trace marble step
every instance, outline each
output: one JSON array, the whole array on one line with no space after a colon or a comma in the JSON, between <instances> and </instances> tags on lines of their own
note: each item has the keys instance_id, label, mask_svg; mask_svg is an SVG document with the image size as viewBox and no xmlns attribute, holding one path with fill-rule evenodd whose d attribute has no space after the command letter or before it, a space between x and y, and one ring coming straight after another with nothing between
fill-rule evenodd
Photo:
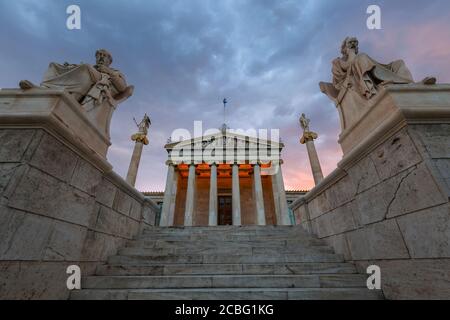
<instances>
[{"instance_id":1,"label":"marble step","mask_svg":"<svg viewBox=\"0 0 450 320\"><path fill-rule=\"evenodd\" d=\"M222 226L200 227L187 227L181 226L179 227L147 227L143 230L145 234L146 233L175 233L179 234L185 232L194 234L197 233L206 233L229 232L254 232L267 234L271 233L282 232L284 233L289 232L306 232L301 227L295 226Z\"/></svg>"},{"instance_id":2,"label":"marble step","mask_svg":"<svg viewBox=\"0 0 450 320\"><path fill-rule=\"evenodd\" d=\"M171 276L94 276L82 278L82 288L87 289L169 289L192 288L353 288L357 287L362 288L366 288L366 276L358 274L314 274L312 275L205 275Z\"/></svg>"},{"instance_id":3,"label":"marble step","mask_svg":"<svg viewBox=\"0 0 450 320\"><path fill-rule=\"evenodd\" d=\"M286 226L286 227L278 226L280 227L260 227L256 226L252 227L248 226L244 227L230 226L225 227L184 227L162 228L158 227L152 228L145 228L143 232L152 234L156 233L163 234L169 234L173 233L180 234L186 233L195 234L204 234L227 233L236 233L267 234L281 234L279 233L287 234L302 233L306 233L306 231L299 227Z\"/></svg>"},{"instance_id":4,"label":"marble step","mask_svg":"<svg viewBox=\"0 0 450 320\"><path fill-rule=\"evenodd\" d=\"M125 245L128 247L155 248L196 248L203 247L201 248L220 247L218 246L224 247L245 248L252 247L250 248L259 247L301 247L326 246L326 244L323 240L313 239L301 240L303 241L291 240L276 240L268 241L264 240L242 241L236 241L230 240L226 241L220 240L198 240L194 241L176 240L134 240L130 241Z\"/></svg>"},{"instance_id":5,"label":"marble step","mask_svg":"<svg viewBox=\"0 0 450 320\"><path fill-rule=\"evenodd\" d=\"M278 254L292 254L323 253L328 253L332 254L334 252L331 248L326 246L320 247L275 247L267 248L259 247L255 248L249 247L243 248L226 246L222 247L211 247L207 248L201 247L189 249L189 254L199 254L203 255L210 254L223 254L246 255ZM186 253L186 248L153 248L131 247L127 247L119 249L118 254L120 255L143 256L147 256L149 257L163 255L181 255Z\"/></svg>"},{"instance_id":6,"label":"marble step","mask_svg":"<svg viewBox=\"0 0 450 320\"><path fill-rule=\"evenodd\" d=\"M310 236L309 234L303 231L291 230L293 231L274 231L270 232L254 231L218 231L214 232L208 231L197 232L181 231L177 232L173 231L169 232L161 232L145 231L141 234L144 236L149 236L154 235L163 236L174 235L183 236L187 235L198 236L206 236L223 235L227 235L256 236L260 235L271 236Z\"/></svg>"},{"instance_id":7,"label":"marble step","mask_svg":"<svg viewBox=\"0 0 450 320\"><path fill-rule=\"evenodd\" d=\"M219 227L193 227L171 228L147 228L143 230L143 235L150 235L154 234L159 235L169 235L173 234L182 235L188 234L191 235L212 235L216 234L233 235L239 234L244 235L291 235L302 234L307 235L308 233L303 229L299 227L277 227L273 228L267 227L260 227L256 226L252 228L250 227L225 227L227 228Z\"/></svg>"},{"instance_id":8,"label":"marble step","mask_svg":"<svg viewBox=\"0 0 450 320\"><path fill-rule=\"evenodd\" d=\"M326 273L347 274L356 273L356 269L354 265L350 263L286 263L284 264L191 264L183 264L161 265L143 266L121 265L117 266L113 265L102 265L97 268L96 275L106 276L105 275L129 276L150 275L154 276L171 275L224 275L228 274L243 275L279 275L302 274L317 274Z\"/></svg>"},{"instance_id":9,"label":"marble step","mask_svg":"<svg viewBox=\"0 0 450 320\"><path fill-rule=\"evenodd\" d=\"M313 238L309 235L304 234L292 235L281 234L277 235L267 235L261 234L257 235L241 234L218 234L180 234L144 234L138 237L137 240L158 240L179 241L204 240L209 241L213 240L234 241L245 241L262 240L267 241L278 240L282 240L307 241Z\"/></svg>"},{"instance_id":10,"label":"marble step","mask_svg":"<svg viewBox=\"0 0 450 320\"><path fill-rule=\"evenodd\" d=\"M299 288L238 288L214 289L210 288L208 289L155 289L133 290L96 290L89 289L77 291L71 292L71 300L173 300L379 300L384 298L380 291L370 290L366 288L309 288L305 289Z\"/></svg>"},{"instance_id":11,"label":"marble step","mask_svg":"<svg viewBox=\"0 0 450 320\"><path fill-rule=\"evenodd\" d=\"M149 257L150 256L134 255L118 255L109 257L108 263L115 265L149 265L163 263L207 264L260 263L271 263L320 262L343 262L343 256L338 254L314 252L315 253L295 254L270 254L248 255L234 255L230 254L226 255L208 254L202 255L198 254L170 255L156 255Z\"/></svg>"}]
</instances>

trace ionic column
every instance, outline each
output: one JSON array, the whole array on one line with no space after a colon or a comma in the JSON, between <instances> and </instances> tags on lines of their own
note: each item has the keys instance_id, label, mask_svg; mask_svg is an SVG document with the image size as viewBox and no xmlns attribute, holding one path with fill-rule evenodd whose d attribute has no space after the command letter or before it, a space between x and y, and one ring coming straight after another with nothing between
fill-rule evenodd
<instances>
[{"instance_id":1,"label":"ionic column","mask_svg":"<svg viewBox=\"0 0 450 320\"><path fill-rule=\"evenodd\" d=\"M135 141L135 145L129 167L126 179L127 182L134 187L136 180L140 161L142 154L143 146L150 144L147 137L148 129L151 123L149 118L146 113L141 123L137 124L139 132L131 136L131 140Z\"/></svg>"},{"instance_id":2,"label":"ionic column","mask_svg":"<svg viewBox=\"0 0 450 320\"><path fill-rule=\"evenodd\" d=\"M175 166L175 170L173 178L172 189L171 196L169 213L169 217L168 222L169 220L169 226L174 226L175 224L175 210L177 193L178 185L178 178L179 174L176 167Z\"/></svg>"},{"instance_id":3,"label":"ionic column","mask_svg":"<svg viewBox=\"0 0 450 320\"><path fill-rule=\"evenodd\" d=\"M217 166L214 162L210 167L210 183L209 204L209 226L217 226L218 224L218 205L217 200L218 202L217 195Z\"/></svg>"},{"instance_id":4,"label":"ionic column","mask_svg":"<svg viewBox=\"0 0 450 320\"><path fill-rule=\"evenodd\" d=\"M279 210L280 210L279 214L281 222L277 224L286 225L292 225L291 220L289 216L289 212L286 195L285 191L284 184L281 167L281 163L280 165L279 163L277 172L275 176L276 182L278 189Z\"/></svg>"},{"instance_id":5,"label":"ionic column","mask_svg":"<svg viewBox=\"0 0 450 320\"><path fill-rule=\"evenodd\" d=\"M189 173L187 185L186 203L185 210L184 222L184 226L192 226L193 224L193 217L195 205L195 195L196 173L196 168L195 164L190 164L189 167Z\"/></svg>"},{"instance_id":6,"label":"ionic column","mask_svg":"<svg viewBox=\"0 0 450 320\"><path fill-rule=\"evenodd\" d=\"M315 146L314 140L318 138L318 134L309 130L309 124L310 120L305 117L305 114L302 114L300 121L301 126L303 129L303 135L300 140L300 144L306 144L309 159L314 180L316 185L323 180L323 175L320 163Z\"/></svg>"},{"instance_id":7,"label":"ionic column","mask_svg":"<svg viewBox=\"0 0 450 320\"><path fill-rule=\"evenodd\" d=\"M169 226L173 226L173 218L170 217L171 212L172 200L172 196L174 185L175 168L173 164L169 162L168 167L168 171L166 180L166 184L164 194L163 204L161 212L160 226L164 227Z\"/></svg>"},{"instance_id":8,"label":"ionic column","mask_svg":"<svg viewBox=\"0 0 450 320\"><path fill-rule=\"evenodd\" d=\"M276 174L272 175L271 174L272 190L274 203L274 207L276 219L276 225L281 225L281 221L282 221L280 213L280 206L279 193L279 189L276 177Z\"/></svg>"},{"instance_id":9,"label":"ionic column","mask_svg":"<svg viewBox=\"0 0 450 320\"><path fill-rule=\"evenodd\" d=\"M239 226L242 224L241 219L241 213L240 196L239 175L239 165L237 164L233 164L232 167L232 221L234 226Z\"/></svg>"},{"instance_id":10,"label":"ionic column","mask_svg":"<svg viewBox=\"0 0 450 320\"><path fill-rule=\"evenodd\" d=\"M266 225L266 220L264 206L263 191L262 187L261 174L260 164L255 164L253 168L254 172L253 178L254 184L254 194L255 194L257 225Z\"/></svg>"}]
</instances>

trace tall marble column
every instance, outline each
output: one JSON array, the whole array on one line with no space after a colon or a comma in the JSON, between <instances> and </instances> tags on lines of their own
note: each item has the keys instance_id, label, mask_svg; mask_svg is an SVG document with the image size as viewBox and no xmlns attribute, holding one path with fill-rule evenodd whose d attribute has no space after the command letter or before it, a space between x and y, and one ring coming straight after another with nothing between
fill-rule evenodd
<instances>
[{"instance_id":1,"label":"tall marble column","mask_svg":"<svg viewBox=\"0 0 450 320\"><path fill-rule=\"evenodd\" d=\"M242 224L241 217L240 193L239 178L239 165L237 164L233 164L232 167L232 221L234 226L239 226Z\"/></svg>"},{"instance_id":2,"label":"tall marble column","mask_svg":"<svg viewBox=\"0 0 450 320\"><path fill-rule=\"evenodd\" d=\"M136 141L132 156L129 167L127 175L126 180L130 185L134 187L135 185L136 180L139 166L144 144L140 141Z\"/></svg>"},{"instance_id":3,"label":"tall marble column","mask_svg":"<svg viewBox=\"0 0 450 320\"><path fill-rule=\"evenodd\" d=\"M257 225L266 225L266 221L264 205L263 193L261 177L261 171L260 166L259 164L255 164L253 168L253 185L255 198L256 208Z\"/></svg>"},{"instance_id":4,"label":"tall marble column","mask_svg":"<svg viewBox=\"0 0 450 320\"><path fill-rule=\"evenodd\" d=\"M210 167L210 182L209 203L209 226L217 226L218 224L218 205L217 182L217 164L213 163Z\"/></svg>"},{"instance_id":5,"label":"tall marble column","mask_svg":"<svg viewBox=\"0 0 450 320\"><path fill-rule=\"evenodd\" d=\"M196 168L195 164L190 164L189 167L189 172L187 186L186 202L185 211L184 222L184 226L193 226L193 216L195 208L195 198L196 176Z\"/></svg>"},{"instance_id":6,"label":"tall marble column","mask_svg":"<svg viewBox=\"0 0 450 320\"><path fill-rule=\"evenodd\" d=\"M174 223L173 218L173 214L171 218L172 197L174 186L175 168L172 163L168 163L168 171L166 180L166 184L164 194L163 204L161 212L160 226L164 227L169 226L173 226Z\"/></svg>"},{"instance_id":7,"label":"tall marble column","mask_svg":"<svg viewBox=\"0 0 450 320\"><path fill-rule=\"evenodd\" d=\"M126 179L127 182L134 187L136 180L139 166L143 148L144 145L148 145L149 142L147 137L148 129L151 123L149 118L146 113L143 119L139 124L136 123L139 129L138 133L131 136L132 141L135 141L135 145L129 167Z\"/></svg>"},{"instance_id":8,"label":"tall marble column","mask_svg":"<svg viewBox=\"0 0 450 320\"><path fill-rule=\"evenodd\" d=\"M318 134L309 130L309 124L310 120L305 117L303 113L300 119L300 124L303 130L303 135L300 141L301 144L306 144L308 155L310 162L311 167L314 180L316 185L323 180L323 175L320 163L317 152L315 147L314 140L318 138Z\"/></svg>"}]
</instances>

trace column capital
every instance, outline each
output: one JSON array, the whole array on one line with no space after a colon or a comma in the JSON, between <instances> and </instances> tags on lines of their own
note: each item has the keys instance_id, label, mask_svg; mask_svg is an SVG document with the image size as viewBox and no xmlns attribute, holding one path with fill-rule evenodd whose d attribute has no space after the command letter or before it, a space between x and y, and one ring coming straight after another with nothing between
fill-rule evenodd
<instances>
[{"instance_id":1,"label":"column capital","mask_svg":"<svg viewBox=\"0 0 450 320\"><path fill-rule=\"evenodd\" d=\"M149 141L146 135L147 134L140 133L136 133L131 136L131 140L136 142L137 143L143 143L144 145L148 145L149 143Z\"/></svg>"},{"instance_id":2,"label":"column capital","mask_svg":"<svg viewBox=\"0 0 450 320\"><path fill-rule=\"evenodd\" d=\"M313 141L318 138L318 134L314 132L310 131L305 131L303 134L303 135L300 140L300 143L303 144L304 144L310 141Z\"/></svg>"},{"instance_id":3,"label":"column capital","mask_svg":"<svg viewBox=\"0 0 450 320\"><path fill-rule=\"evenodd\" d=\"M194 166L196 167L200 164L193 162L195 161L183 161L182 164L189 166L187 167Z\"/></svg>"},{"instance_id":4,"label":"column capital","mask_svg":"<svg viewBox=\"0 0 450 320\"><path fill-rule=\"evenodd\" d=\"M273 161L270 163L273 165L282 165L284 164L284 160L283 159L279 159L281 160Z\"/></svg>"}]
</instances>

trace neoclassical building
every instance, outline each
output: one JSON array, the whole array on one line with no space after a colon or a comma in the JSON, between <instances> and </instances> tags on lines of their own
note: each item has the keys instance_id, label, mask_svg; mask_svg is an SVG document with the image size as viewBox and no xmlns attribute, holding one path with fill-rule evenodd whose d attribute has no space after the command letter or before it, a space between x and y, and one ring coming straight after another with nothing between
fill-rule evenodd
<instances>
[{"instance_id":1,"label":"neoclassical building","mask_svg":"<svg viewBox=\"0 0 450 320\"><path fill-rule=\"evenodd\" d=\"M281 168L283 162L281 158L282 143L253 137L233 132L224 126L220 132L195 138L169 143L165 146L168 153L168 171L160 222L161 226L267 225L290 225L294 222L288 207Z\"/></svg>"}]
</instances>

